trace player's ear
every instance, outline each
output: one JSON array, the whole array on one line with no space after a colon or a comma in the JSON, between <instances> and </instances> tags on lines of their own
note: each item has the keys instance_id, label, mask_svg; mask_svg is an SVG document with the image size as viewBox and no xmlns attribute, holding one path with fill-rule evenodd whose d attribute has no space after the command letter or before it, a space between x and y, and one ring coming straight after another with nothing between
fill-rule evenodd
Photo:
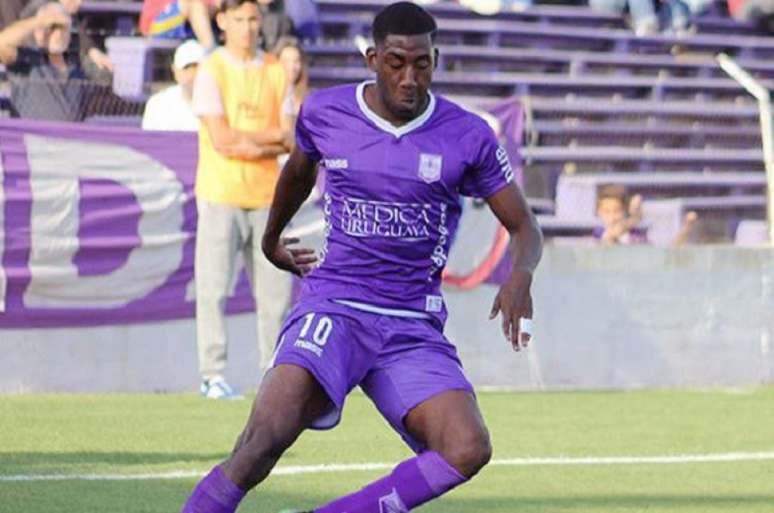
<instances>
[{"instance_id":1,"label":"player's ear","mask_svg":"<svg viewBox=\"0 0 774 513\"><path fill-rule=\"evenodd\" d=\"M377 52L375 47L370 46L366 49L365 56L367 65L370 70L375 73L377 72Z\"/></svg>"},{"instance_id":2,"label":"player's ear","mask_svg":"<svg viewBox=\"0 0 774 513\"><path fill-rule=\"evenodd\" d=\"M437 65L438 67L440 53L438 48L434 48L434 55L433 68L434 70L437 69Z\"/></svg>"}]
</instances>

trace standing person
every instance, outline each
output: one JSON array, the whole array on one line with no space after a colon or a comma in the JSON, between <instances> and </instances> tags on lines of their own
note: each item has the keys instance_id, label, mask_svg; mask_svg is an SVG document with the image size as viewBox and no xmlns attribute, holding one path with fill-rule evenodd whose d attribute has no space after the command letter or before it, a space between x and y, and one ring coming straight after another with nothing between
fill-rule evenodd
<instances>
[{"instance_id":1,"label":"standing person","mask_svg":"<svg viewBox=\"0 0 774 513\"><path fill-rule=\"evenodd\" d=\"M196 183L198 218L195 270L197 305L197 335L203 395L209 398L232 398L237 396L224 378L227 345L223 309L235 274L238 252L242 253L258 305L258 327L261 368L268 367L283 318L290 301L291 277L273 267L261 251L260 245L279 172L276 156L289 150L291 120L282 113L288 84L283 68L272 55L256 52L261 18L256 0L223 0L216 20L224 33L225 44L210 55L199 68L194 87L193 107L202 124L199 133L199 160Z\"/></svg>"},{"instance_id":2,"label":"standing person","mask_svg":"<svg viewBox=\"0 0 774 513\"><path fill-rule=\"evenodd\" d=\"M262 384L246 427L230 457L202 479L183 508L184 513L233 513L246 492L264 480L283 453L306 428L331 428L338 423L347 392L359 384L392 426L418 455L397 465L391 473L354 493L313 510L317 513L357 513L406 512L469 480L488 462L491 452L489 437L470 383L465 377L453 345L442 334L446 311L440 291L441 275L460 214L459 194L483 197L514 238L512 273L495 298L489 317L502 313L502 330L515 349L525 347L532 313L531 278L541 256L542 235L519 187L513 183L513 170L490 128L479 117L428 91L438 54L433 45L436 23L424 9L407 1L386 6L373 20L374 47L367 51L367 61L377 80L318 91L307 98L297 123L296 146L280 178L263 242L264 253L278 266L301 276L310 271L311 259L280 244L280 233L313 187L317 162L327 168L325 195L328 235L322 264L305 277L300 298L283 327L275 363Z\"/></svg>"},{"instance_id":3,"label":"standing person","mask_svg":"<svg viewBox=\"0 0 774 513\"><path fill-rule=\"evenodd\" d=\"M278 41L274 52L280 62L283 66L288 78L289 88L289 105L287 105L288 112L291 113L293 118L296 119L300 111L301 105L309 92L309 72L307 60L299 42L295 37L283 37Z\"/></svg>"},{"instance_id":4,"label":"standing person","mask_svg":"<svg viewBox=\"0 0 774 513\"><path fill-rule=\"evenodd\" d=\"M172 70L176 85L167 88L151 96L146 104L141 127L145 130L178 131L199 131L199 119L194 115L192 105L193 87L199 63L205 58L205 49L195 40L191 39L182 43L175 51L173 58Z\"/></svg>"}]
</instances>

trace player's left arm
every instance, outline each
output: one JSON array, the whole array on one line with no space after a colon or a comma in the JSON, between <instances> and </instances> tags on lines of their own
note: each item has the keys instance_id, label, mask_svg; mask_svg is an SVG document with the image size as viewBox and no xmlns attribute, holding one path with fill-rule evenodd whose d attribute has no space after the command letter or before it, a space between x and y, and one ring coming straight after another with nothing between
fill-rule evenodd
<instances>
[{"instance_id":1,"label":"player's left arm","mask_svg":"<svg viewBox=\"0 0 774 513\"><path fill-rule=\"evenodd\" d=\"M498 313L502 313L502 325L503 333L517 351L522 347L526 347L530 339L529 335L520 333L520 318L532 319L533 307L531 293L531 286L534 272L542 256L543 238L540 228L521 190L514 182L487 198L490 208L511 236L512 269L508 281L502 285L494 301L489 319L494 319Z\"/></svg>"}]
</instances>

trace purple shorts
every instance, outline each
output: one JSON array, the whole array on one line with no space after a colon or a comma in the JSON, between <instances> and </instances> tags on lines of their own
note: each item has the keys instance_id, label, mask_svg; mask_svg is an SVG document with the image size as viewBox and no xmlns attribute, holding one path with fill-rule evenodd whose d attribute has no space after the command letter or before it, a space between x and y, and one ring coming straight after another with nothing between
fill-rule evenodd
<instances>
[{"instance_id":1,"label":"purple shorts","mask_svg":"<svg viewBox=\"0 0 774 513\"><path fill-rule=\"evenodd\" d=\"M389 316L367 312L326 300L302 299L293 309L284 324L275 356L274 365L293 364L307 369L319 382L332 402L330 410L313 424L313 429L331 429L339 423L346 396L358 384L374 403L384 417L414 451L419 452L424 449L424 444L408 435L403 422L407 413L423 402L441 393L452 390L464 390L473 393L473 387L465 376L455 348L445 337L439 327L430 320Z\"/></svg>"}]
</instances>

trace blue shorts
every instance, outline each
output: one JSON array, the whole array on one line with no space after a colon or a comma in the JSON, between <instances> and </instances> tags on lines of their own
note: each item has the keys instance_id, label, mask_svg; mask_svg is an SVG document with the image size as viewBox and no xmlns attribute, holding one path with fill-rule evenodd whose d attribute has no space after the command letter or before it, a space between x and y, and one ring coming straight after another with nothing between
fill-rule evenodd
<instances>
[{"instance_id":1,"label":"blue shorts","mask_svg":"<svg viewBox=\"0 0 774 513\"><path fill-rule=\"evenodd\" d=\"M473 393L473 387L464 375L456 349L445 337L437 325L430 320L389 316L367 312L326 300L302 299L292 310L282 329L273 365L293 364L307 369L319 382L332 402L330 410L313 424L314 429L330 429L338 424L347 394L358 384L389 423L416 453L424 449L422 442L413 438L405 429L404 418L413 408L436 395L453 390L462 390Z\"/></svg>"}]
</instances>

